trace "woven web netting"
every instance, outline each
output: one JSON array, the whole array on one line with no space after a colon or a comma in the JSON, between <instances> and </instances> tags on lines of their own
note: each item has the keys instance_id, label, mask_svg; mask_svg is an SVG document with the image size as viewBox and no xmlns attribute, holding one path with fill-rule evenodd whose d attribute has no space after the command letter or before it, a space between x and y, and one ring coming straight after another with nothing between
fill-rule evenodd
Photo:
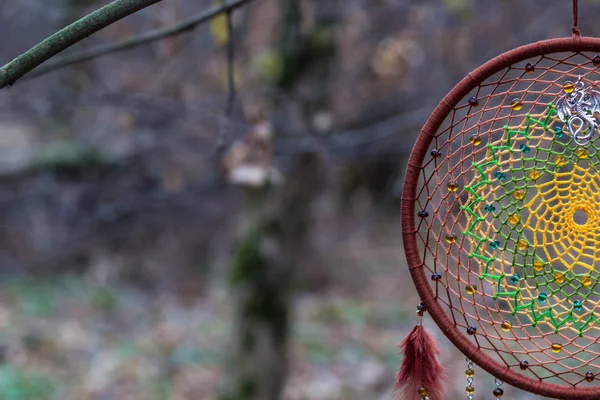
<instances>
[{"instance_id":1,"label":"woven web netting","mask_svg":"<svg viewBox=\"0 0 600 400\"><path fill-rule=\"evenodd\" d=\"M488 356L520 374L545 382L578 387L591 387L600 381L600 343L600 189L600 133L594 132L589 143L577 144L565 124L558 118L556 103L563 94L570 93L579 78L590 89L600 90L600 56L583 53L559 53L529 59L502 70L480 84L458 103L435 134L422 165L417 186L417 241L424 268L436 298L458 330Z\"/></svg>"}]
</instances>

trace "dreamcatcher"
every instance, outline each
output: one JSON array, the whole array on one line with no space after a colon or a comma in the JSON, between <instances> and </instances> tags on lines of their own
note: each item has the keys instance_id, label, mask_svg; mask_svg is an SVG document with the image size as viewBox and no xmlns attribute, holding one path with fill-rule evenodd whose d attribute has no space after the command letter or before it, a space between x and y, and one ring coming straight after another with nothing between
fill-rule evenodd
<instances>
[{"instance_id":1,"label":"dreamcatcher","mask_svg":"<svg viewBox=\"0 0 600 400\"><path fill-rule=\"evenodd\" d=\"M443 373L436 344L420 323L423 313L428 313L446 336L466 357L466 398L475 398L474 377L478 366L496 377L495 385L482 395L502 399L504 382L536 394L563 399L600 399L600 39L581 37L577 25L577 0L573 0L573 37L536 42L502 54L470 73L443 99L424 126L409 159L402 199L402 216L404 245L410 272L421 299L417 312L417 324L403 343L404 361L397 380L405 399L446 400L439 383Z\"/></svg>"}]
</instances>

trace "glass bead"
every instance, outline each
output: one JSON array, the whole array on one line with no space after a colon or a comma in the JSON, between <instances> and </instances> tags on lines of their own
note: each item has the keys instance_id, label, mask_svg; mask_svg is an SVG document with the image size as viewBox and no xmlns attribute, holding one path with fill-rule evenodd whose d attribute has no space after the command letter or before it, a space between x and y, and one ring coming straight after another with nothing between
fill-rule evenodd
<instances>
[{"instance_id":1,"label":"glass bead","mask_svg":"<svg viewBox=\"0 0 600 400\"><path fill-rule=\"evenodd\" d=\"M473 394L475 391L474 387L470 386L466 387L466 392L469 394Z\"/></svg>"},{"instance_id":2,"label":"glass bead","mask_svg":"<svg viewBox=\"0 0 600 400\"><path fill-rule=\"evenodd\" d=\"M505 320L501 325L501 329L506 332L508 332L512 329L512 325L510 321Z\"/></svg>"},{"instance_id":3,"label":"glass bead","mask_svg":"<svg viewBox=\"0 0 600 400\"><path fill-rule=\"evenodd\" d=\"M477 286L472 284L470 284L465 287L465 289L466 293L470 295L471 295L475 294L477 290Z\"/></svg>"},{"instance_id":4,"label":"glass bead","mask_svg":"<svg viewBox=\"0 0 600 400\"><path fill-rule=\"evenodd\" d=\"M513 225L515 225L519 223L520 221L520 217L517 213L510 215L508 221Z\"/></svg>"},{"instance_id":5,"label":"glass bead","mask_svg":"<svg viewBox=\"0 0 600 400\"><path fill-rule=\"evenodd\" d=\"M473 146L477 146L481 144L481 138L478 136L476 136L474 135L469 138L470 142Z\"/></svg>"},{"instance_id":6,"label":"glass bead","mask_svg":"<svg viewBox=\"0 0 600 400\"><path fill-rule=\"evenodd\" d=\"M522 239L517 242L517 246L518 250L523 251L527 249L529 245L527 241L523 239Z\"/></svg>"},{"instance_id":7,"label":"glass bead","mask_svg":"<svg viewBox=\"0 0 600 400\"><path fill-rule=\"evenodd\" d=\"M438 281L442 278L442 275L439 273L435 273L433 274L432 274L431 278L432 280L437 282Z\"/></svg>"},{"instance_id":8,"label":"glass bead","mask_svg":"<svg viewBox=\"0 0 600 400\"><path fill-rule=\"evenodd\" d=\"M542 261L538 260L535 260L533 264L533 266L534 270L538 271L542 271L545 266L545 265Z\"/></svg>"},{"instance_id":9,"label":"glass bead","mask_svg":"<svg viewBox=\"0 0 600 400\"><path fill-rule=\"evenodd\" d=\"M428 395L428 389L425 387L419 387L417 391L419 395L424 396Z\"/></svg>"},{"instance_id":10,"label":"glass bead","mask_svg":"<svg viewBox=\"0 0 600 400\"><path fill-rule=\"evenodd\" d=\"M588 153L586 149L584 148L578 148L576 152L576 156L580 159L587 159L588 157Z\"/></svg>"},{"instance_id":11,"label":"glass bead","mask_svg":"<svg viewBox=\"0 0 600 400\"><path fill-rule=\"evenodd\" d=\"M429 214L426 210L421 210L418 212L418 216L421 218L426 218L430 215Z\"/></svg>"},{"instance_id":12,"label":"glass bead","mask_svg":"<svg viewBox=\"0 0 600 400\"><path fill-rule=\"evenodd\" d=\"M495 206L491 205L486 205L484 208L486 212L494 212L496 210Z\"/></svg>"},{"instance_id":13,"label":"glass bead","mask_svg":"<svg viewBox=\"0 0 600 400\"><path fill-rule=\"evenodd\" d=\"M447 235L446 235L445 239L447 243L452 244L456 242L457 240L457 236L453 234L449 234Z\"/></svg>"},{"instance_id":14,"label":"glass bead","mask_svg":"<svg viewBox=\"0 0 600 400\"><path fill-rule=\"evenodd\" d=\"M582 302L578 299L573 302L573 307L575 311L581 311L582 309Z\"/></svg>"},{"instance_id":15,"label":"glass bead","mask_svg":"<svg viewBox=\"0 0 600 400\"><path fill-rule=\"evenodd\" d=\"M518 111L522 109L523 108L523 104L521 100L517 99L513 99L511 103L511 108L516 111Z\"/></svg>"},{"instance_id":16,"label":"glass bead","mask_svg":"<svg viewBox=\"0 0 600 400\"><path fill-rule=\"evenodd\" d=\"M525 155L526 154L530 152L530 148L527 145L523 144L520 147L521 153L522 151Z\"/></svg>"},{"instance_id":17,"label":"glass bead","mask_svg":"<svg viewBox=\"0 0 600 400\"><path fill-rule=\"evenodd\" d=\"M492 393L495 397L499 398L503 396L504 392L503 389L499 388L495 388Z\"/></svg>"},{"instance_id":18,"label":"glass bead","mask_svg":"<svg viewBox=\"0 0 600 400\"><path fill-rule=\"evenodd\" d=\"M562 349L562 344L561 344L557 342L553 342L551 345L551 351L554 353L560 353Z\"/></svg>"},{"instance_id":19,"label":"glass bead","mask_svg":"<svg viewBox=\"0 0 600 400\"><path fill-rule=\"evenodd\" d=\"M474 370L469 368L465 372L466 377L473 377L475 373L475 371Z\"/></svg>"},{"instance_id":20,"label":"glass bead","mask_svg":"<svg viewBox=\"0 0 600 400\"><path fill-rule=\"evenodd\" d=\"M518 200L522 200L525 196L525 191L521 189L517 189L519 190L515 190L514 195L514 197Z\"/></svg>"},{"instance_id":21,"label":"glass bead","mask_svg":"<svg viewBox=\"0 0 600 400\"><path fill-rule=\"evenodd\" d=\"M544 303L547 301L547 294L545 292L541 292L538 296L538 301L543 304Z\"/></svg>"},{"instance_id":22,"label":"glass bead","mask_svg":"<svg viewBox=\"0 0 600 400\"><path fill-rule=\"evenodd\" d=\"M582 276L581 278L581 282L583 286L588 287L593 283L593 279L589 276Z\"/></svg>"},{"instance_id":23,"label":"glass bead","mask_svg":"<svg viewBox=\"0 0 600 400\"><path fill-rule=\"evenodd\" d=\"M532 74L535 70L535 66L531 63L527 63L525 69L527 73Z\"/></svg>"},{"instance_id":24,"label":"glass bead","mask_svg":"<svg viewBox=\"0 0 600 400\"><path fill-rule=\"evenodd\" d=\"M495 178L501 181L505 180L505 176L506 177L504 173L499 171L496 171L494 177L495 175Z\"/></svg>"},{"instance_id":25,"label":"glass bead","mask_svg":"<svg viewBox=\"0 0 600 400\"><path fill-rule=\"evenodd\" d=\"M449 182L447 185L447 190L450 192L456 192L458 189L459 185L455 182Z\"/></svg>"},{"instance_id":26,"label":"glass bead","mask_svg":"<svg viewBox=\"0 0 600 400\"><path fill-rule=\"evenodd\" d=\"M529 177L533 180L535 181L536 180L541 176L541 172L537 170L531 170L529 173Z\"/></svg>"},{"instance_id":27,"label":"glass bead","mask_svg":"<svg viewBox=\"0 0 600 400\"><path fill-rule=\"evenodd\" d=\"M564 166L566 163L566 159L564 156L560 155L558 156L556 156L554 160L555 165L561 167L559 166Z\"/></svg>"},{"instance_id":28,"label":"glass bead","mask_svg":"<svg viewBox=\"0 0 600 400\"><path fill-rule=\"evenodd\" d=\"M555 272L554 274L554 278L555 282L559 283L560 284L564 283L565 279L565 275L561 272Z\"/></svg>"},{"instance_id":29,"label":"glass bead","mask_svg":"<svg viewBox=\"0 0 600 400\"><path fill-rule=\"evenodd\" d=\"M472 335L476 334L477 328L474 326L469 326L467 329L467 333L468 335Z\"/></svg>"},{"instance_id":30,"label":"glass bead","mask_svg":"<svg viewBox=\"0 0 600 400\"><path fill-rule=\"evenodd\" d=\"M479 102L477 98L475 97L470 97L468 100L469 105L473 107L475 107L479 105Z\"/></svg>"},{"instance_id":31,"label":"glass bead","mask_svg":"<svg viewBox=\"0 0 600 400\"><path fill-rule=\"evenodd\" d=\"M571 93L575 90L575 86L573 82L569 81L568 81L563 84L563 91L566 93Z\"/></svg>"},{"instance_id":32,"label":"glass bead","mask_svg":"<svg viewBox=\"0 0 600 400\"><path fill-rule=\"evenodd\" d=\"M499 248L500 244L501 243L497 240L491 241L489 245L491 249L495 250Z\"/></svg>"},{"instance_id":33,"label":"glass bead","mask_svg":"<svg viewBox=\"0 0 600 400\"><path fill-rule=\"evenodd\" d=\"M590 372L587 372L585 376L585 378L587 382L591 382L594 381L595 377L594 373Z\"/></svg>"},{"instance_id":34,"label":"glass bead","mask_svg":"<svg viewBox=\"0 0 600 400\"><path fill-rule=\"evenodd\" d=\"M435 149L430 152L432 153L430 153L432 157L437 159L437 158L441 157L441 152L439 150Z\"/></svg>"},{"instance_id":35,"label":"glass bead","mask_svg":"<svg viewBox=\"0 0 600 400\"><path fill-rule=\"evenodd\" d=\"M520 275L519 274L515 274L510 278L510 282L514 284L518 283L520 279Z\"/></svg>"},{"instance_id":36,"label":"glass bead","mask_svg":"<svg viewBox=\"0 0 600 400\"><path fill-rule=\"evenodd\" d=\"M564 133L561 127L556 127L554 130L555 136L560 139L561 138L563 137Z\"/></svg>"},{"instance_id":37,"label":"glass bead","mask_svg":"<svg viewBox=\"0 0 600 400\"><path fill-rule=\"evenodd\" d=\"M525 360L522 360L519 365L519 366L521 370L524 370L528 369L529 365L529 362Z\"/></svg>"}]
</instances>

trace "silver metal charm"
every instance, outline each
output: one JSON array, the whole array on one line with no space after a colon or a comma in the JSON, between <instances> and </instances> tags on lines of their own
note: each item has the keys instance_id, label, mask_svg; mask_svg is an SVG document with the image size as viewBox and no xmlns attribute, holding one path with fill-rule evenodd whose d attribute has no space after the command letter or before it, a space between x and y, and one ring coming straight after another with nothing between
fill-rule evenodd
<instances>
[{"instance_id":1,"label":"silver metal charm","mask_svg":"<svg viewBox=\"0 0 600 400\"><path fill-rule=\"evenodd\" d=\"M572 92L566 93L559 98L556 104L558 116L562 122L566 124L568 132L576 143L580 145L584 145L588 143L600 124L600 119L594 114L600 111L600 92L585 87L585 83L580 78L573 84L574 88Z\"/></svg>"}]
</instances>

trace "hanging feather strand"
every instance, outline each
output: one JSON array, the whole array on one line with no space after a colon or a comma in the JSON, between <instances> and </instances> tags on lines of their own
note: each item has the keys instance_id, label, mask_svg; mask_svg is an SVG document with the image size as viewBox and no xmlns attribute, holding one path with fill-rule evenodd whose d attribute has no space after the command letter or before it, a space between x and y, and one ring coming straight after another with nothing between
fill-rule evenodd
<instances>
[{"instance_id":1,"label":"hanging feather strand","mask_svg":"<svg viewBox=\"0 0 600 400\"><path fill-rule=\"evenodd\" d=\"M422 399L437 400L443 400L444 367L439 363L440 351L439 346L435 339L428 333L422 325L418 324L414 328L403 341L400 346L400 350L404 355L403 363L400 370L397 375L396 384L396 389L401 390L399 400L418 400Z\"/></svg>"}]
</instances>

